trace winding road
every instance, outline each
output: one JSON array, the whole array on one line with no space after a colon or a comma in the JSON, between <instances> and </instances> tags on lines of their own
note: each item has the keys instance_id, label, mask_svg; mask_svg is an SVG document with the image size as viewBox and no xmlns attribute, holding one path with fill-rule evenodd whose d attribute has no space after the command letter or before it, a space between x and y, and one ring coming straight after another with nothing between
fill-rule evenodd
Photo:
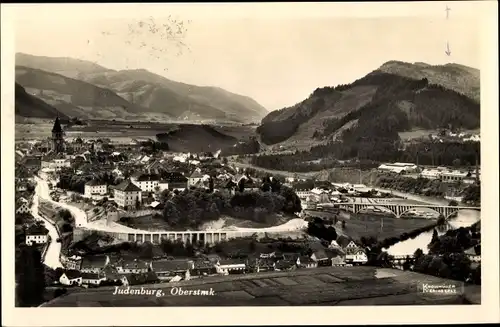
<instances>
[{"instance_id":1,"label":"winding road","mask_svg":"<svg viewBox=\"0 0 500 327\"><path fill-rule=\"evenodd\" d=\"M34 218L43 222L45 226L48 230L51 239L46 252L44 260L44 264L53 269L63 266L60 260L61 243L57 242L59 236L58 232L56 228L51 222L39 215L38 211L39 197L41 187L39 182L35 189L35 194L33 197L31 212Z\"/></svg>"}]
</instances>

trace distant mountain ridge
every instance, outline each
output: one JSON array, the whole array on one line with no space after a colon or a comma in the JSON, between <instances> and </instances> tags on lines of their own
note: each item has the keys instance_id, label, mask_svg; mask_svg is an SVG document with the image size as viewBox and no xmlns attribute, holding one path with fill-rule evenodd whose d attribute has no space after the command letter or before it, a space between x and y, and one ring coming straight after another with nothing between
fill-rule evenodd
<instances>
[{"instance_id":1,"label":"distant mountain ridge","mask_svg":"<svg viewBox=\"0 0 500 327\"><path fill-rule=\"evenodd\" d=\"M144 69L115 71L87 61L70 58L56 58L35 56L20 53L16 55L16 65L37 69L37 74L53 73L88 83L97 87L109 90L125 101L127 107L140 109L131 111L127 109L123 116L140 116L144 118L154 118L209 121L228 121L244 123L260 121L268 112L265 108L249 97L235 94L217 87L197 86L173 81ZM43 90L44 86L39 84L35 86L25 78L17 82L26 87L26 83L37 89ZM109 118L120 115L116 110L108 114ZM92 110L85 109L86 116L93 116ZM79 106L69 101L68 106ZM78 93L71 93L72 96L78 97ZM72 113L77 114L76 108Z\"/></svg>"},{"instance_id":2,"label":"distant mountain ridge","mask_svg":"<svg viewBox=\"0 0 500 327\"><path fill-rule=\"evenodd\" d=\"M453 64L433 66L422 63L411 64L395 61L391 61L384 64L379 68L350 84L319 88L314 91L308 98L294 106L275 111L264 117L257 131L265 145L279 144L299 146L304 148L333 141L358 142L365 138L381 138L389 140L398 140L398 132L410 130L414 128L431 129L450 126L466 128L478 128L480 122L479 89L479 71L469 67Z\"/></svg>"}]
</instances>

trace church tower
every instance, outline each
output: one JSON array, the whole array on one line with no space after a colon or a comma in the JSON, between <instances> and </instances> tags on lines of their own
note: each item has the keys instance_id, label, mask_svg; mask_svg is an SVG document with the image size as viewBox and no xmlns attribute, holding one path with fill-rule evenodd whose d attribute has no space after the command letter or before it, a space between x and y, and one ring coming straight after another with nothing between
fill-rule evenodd
<instances>
[{"instance_id":1,"label":"church tower","mask_svg":"<svg viewBox=\"0 0 500 327\"><path fill-rule=\"evenodd\" d=\"M52 151L56 153L59 153L64 152L64 142L63 133L64 135L59 119L59 117L56 117L52 131Z\"/></svg>"}]
</instances>

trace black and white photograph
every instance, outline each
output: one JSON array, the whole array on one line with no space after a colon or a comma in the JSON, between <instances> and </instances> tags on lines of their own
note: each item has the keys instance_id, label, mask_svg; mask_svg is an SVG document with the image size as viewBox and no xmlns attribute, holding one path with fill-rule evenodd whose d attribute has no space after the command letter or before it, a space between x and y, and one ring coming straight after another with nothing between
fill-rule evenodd
<instances>
[{"instance_id":1,"label":"black and white photograph","mask_svg":"<svg viewBox=\"0 0 500 327\"><path fill-rule=\"evenodd\" d=\"M490 67L488 46L484 27L497 10L486 1L436 2L359 3L177 4L58 4L2 5L2 11L9 8L10 38L2 36L12 59L7 67L2 48L2 67L8 71L9 92L2 92L2 118L10 119L10 136L2 123L2 157L9 142L9 168L2 158L2 176L11 181L2 183L2 207L9 201L12 211L2 210L2 224L9 222L1 236L11 233L8 243L14 308L23 308L158 307L349 307L378 308L416 306L462 309L482 306L498 284L498 188L498 143L481 147L482 142L498 142L498 102L497 87L486 86L485 75L498 73L498 67ZM2 90L7 82L2 72Z\"/></svg>"}]
</instances>

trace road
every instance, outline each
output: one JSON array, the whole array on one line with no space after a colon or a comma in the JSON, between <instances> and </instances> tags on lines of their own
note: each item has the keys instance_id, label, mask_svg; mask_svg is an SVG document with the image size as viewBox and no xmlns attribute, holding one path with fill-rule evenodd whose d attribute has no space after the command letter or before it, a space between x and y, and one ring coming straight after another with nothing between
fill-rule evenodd
<instances>
[{"instance_id":1,"label":"road","mask_svg":"<svg viewBox=\"0 0 500 327\"><path fill-rule=\"evenodd\" d=\"M57 230L53 224L38 214L38 201L41 188L39 184L37 184L33 198L33 202L31 212L34 218L43 222L46 228L48 229L51 240L48 246L44 260L44 264L53 269L63 266L60 260L61 243L57 242L59 235Z\"/></svg>"},{"instance_id":2,"label":"road","mask_svg":"<svg viewBox=\"0 0 500 327\"><path fill-rule=\"evenodd\" d=\"M86 213L82 210L73 206L64 203L53 201L50 196L50 190L47 181L35 175L35 179L37 183L37 187L39 187L39 196L43 199L50 202L50 203L63 209L67 209L72 214L75 219L75 227L85 227L87 224L87 217Z\"/></svg>"}]
</instances>

